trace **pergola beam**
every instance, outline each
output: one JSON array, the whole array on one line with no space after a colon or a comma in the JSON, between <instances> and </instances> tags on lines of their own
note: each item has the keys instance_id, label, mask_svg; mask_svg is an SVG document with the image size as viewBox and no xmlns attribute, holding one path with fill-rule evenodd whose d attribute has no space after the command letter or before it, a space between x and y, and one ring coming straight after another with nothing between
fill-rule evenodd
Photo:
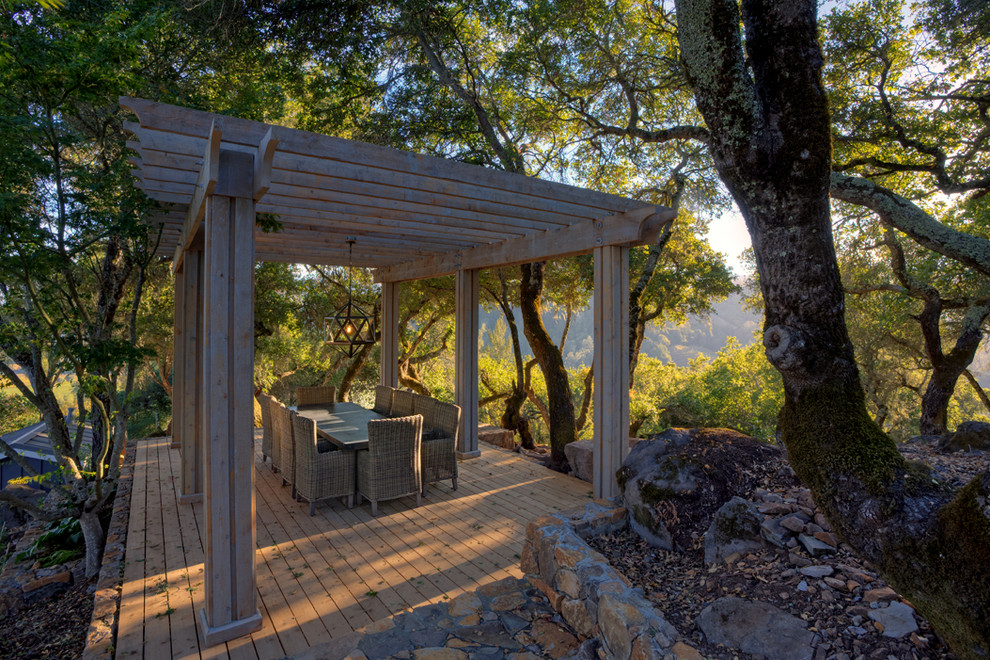
<instances>
[{"instance_id":1,"label":"pergola beam","mask_svg":"<svg viewBox=\"0 0 990 660\"><path fill-rule=\"evenodd\" d=\"M574 224L568 227L505 241L494 246L481 246L379 269L376 274L376 281L402 281L428 278L451 274L463 269L478 269L508 266L587 253L596 248L607 246L627 246L653 243L664 226L674 219L675 213L669 209L650 206L615 215Z\"/></svg>"},{"instance_id":2,"label":"pergola beam","mask_svg":"<svg viewBox=\"0 0 990 660\"><path fill-rule=\"evenodd\" d=\"M211 124L202 163L193 195L189 204L183 226L182 237L173 258L173 270L177 270L181 265L184 253L192 243L204 217L207 198L213 193L218 181L220 147L222 136L222 130L215 120Z\"/></svg>"}]
</instances>

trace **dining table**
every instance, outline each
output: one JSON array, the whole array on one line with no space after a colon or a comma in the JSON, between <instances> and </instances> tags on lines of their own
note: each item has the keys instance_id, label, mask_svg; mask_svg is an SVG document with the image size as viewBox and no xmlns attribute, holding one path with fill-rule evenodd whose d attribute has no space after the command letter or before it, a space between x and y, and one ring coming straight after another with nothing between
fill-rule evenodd
<instances>
[{"instance_id":1,"label":"dining table","mask_svg":"<svg viewBox=\"0 0 990 660\"><path fill-rule=\"evenodd\" d=\"M297 407L296 412L300 415L316 422L318 435L328 439L342 449L355 450L366 449L368 445L367 422L388 417L352 402L337 402L316 404Z\"/></svg>"}]
</instances>

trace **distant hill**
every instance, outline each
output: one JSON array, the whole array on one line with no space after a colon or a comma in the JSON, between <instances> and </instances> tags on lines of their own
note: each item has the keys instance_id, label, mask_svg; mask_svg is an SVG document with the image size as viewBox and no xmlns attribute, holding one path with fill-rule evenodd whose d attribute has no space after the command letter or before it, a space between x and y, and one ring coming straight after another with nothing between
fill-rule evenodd
<instances>
[{"instance_id":1,"label":"distant hill","mask_svg":"<svg viewBox=\"0 0 990 660\"><path fill-rule=\"evenodd\" d=\"M726 300L716 305L715 310L707 319L695 316L689 317L688 322L678 327L666 328L648 327L643 346L643 353L651 357L672 361L679 366L683 366L700 354L713 357L724 346L729 336L735 336L743 346L755 342L754 333L761 329L762 319L759 315L743 309L740 296L734 294ZM565 362L568 367L591 364L593 352L593 314L590 308L575 315L572 319L565 350ZM565 323L564 318L554 318L546 314L543 321L554 340L559 342ZM487 331L492 331L502 314L496 311L483 312L480 320ZM527 341L521 336L523 352L532 354Z\"/></svg>"}]
</instances>

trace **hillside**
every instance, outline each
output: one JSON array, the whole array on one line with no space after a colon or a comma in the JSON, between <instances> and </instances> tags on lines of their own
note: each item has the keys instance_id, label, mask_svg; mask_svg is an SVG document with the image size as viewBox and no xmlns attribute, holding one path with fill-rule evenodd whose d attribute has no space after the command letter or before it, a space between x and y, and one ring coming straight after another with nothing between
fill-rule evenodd
<instances>
[{"instance_id":1,"label":"hillside","mask_svg":"<svg viewBox=\"0 0 990 660\"><path fill-rule=\"evenodd\" d=\"M695 316L691 317L688 322L678 327L661 329L656 327L648 328L642 351L648 356L671 361L681 367L700 354L713 356L725 345L729 336L735 336L743 346L752 343L762 321L759 315L742 308L740 296L734 294L716 306L715 311L707 319ZM577 314L572 320L565 351L565 362L568 367L591 364L593 350L593 314L590 308ZM545 315L544 321L550 335L558 341L564 329L564 319ZM495 328L502 315L497 311L482 312L481 323L484 327L482 337ZM532 354L525 337L521 337L524 353Z\"/></svg>"}]
</instances>

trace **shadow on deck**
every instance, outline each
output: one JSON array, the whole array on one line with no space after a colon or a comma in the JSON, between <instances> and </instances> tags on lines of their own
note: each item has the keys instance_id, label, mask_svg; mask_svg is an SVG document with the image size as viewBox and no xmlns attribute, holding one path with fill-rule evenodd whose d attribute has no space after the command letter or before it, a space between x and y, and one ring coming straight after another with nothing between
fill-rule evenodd
<instances>
[{"instance_id":1,"label":"shadow on deck","mask_svg":"<svg viewBox=\"0 0 990 660\"><path fill-rule=\"evenodd\" d=\"M585 503L591 496L591 484L537 466L510 452L482 445L481 457L460 463L459 489L452 492L449 481L430 485L420 508L412 497L381 503L378 518L372 518L368 502L349 510L337 500L319 504L315 518L308 515L309 504L293 502L279 475L261 463L260 440L256 440L257 581L263 629L251 635L209 648L201 648L197 628L204 598L203 505L179 505L179 451L169 449L170 438L154 438L137 442L116 658L283 658L417 606L449 599L498 579L521 576L518 563L528 520Z\"/></svg>"}]
</instances>

